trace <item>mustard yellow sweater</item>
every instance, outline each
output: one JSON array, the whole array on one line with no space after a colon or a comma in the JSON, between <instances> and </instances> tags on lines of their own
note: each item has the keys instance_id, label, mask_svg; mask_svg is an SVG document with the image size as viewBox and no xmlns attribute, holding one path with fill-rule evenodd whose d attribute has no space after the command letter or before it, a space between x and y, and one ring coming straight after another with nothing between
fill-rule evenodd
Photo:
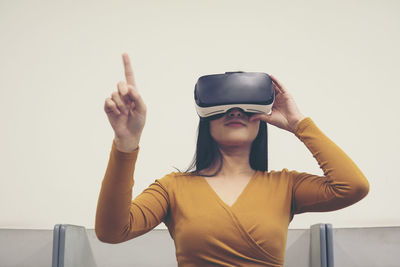
<instances>
[{"instance_id":1,"label":"mustard yellow sweater","mask_svg":"<svg viewBox=\"0 0 400 267\"><path fill-rule=\"evenodd\" d=\"M307 212L323 212L337 210L353 204L365 197L369 191L369 184L365 176L351 159L317 127L310 117L306 117L297 126L294 133L308 148L324 172L324 177L303 172L291 171L285 168L280 171L257 171L233 205L229 206L220 199L216 193L203 177L174 172L157 179L132 201L132 193L135 164L140 148L130 153L118 151L113 142L107 169L102 184L97 206L95 228L97 236L101 241L109 243L118 243L126 241L146 233L162 222L168 227L169 232L175 243L178 266L182 267L193 266L263 266L283 267L288 226L295 214Z\"/></svg>"}]
</instances>

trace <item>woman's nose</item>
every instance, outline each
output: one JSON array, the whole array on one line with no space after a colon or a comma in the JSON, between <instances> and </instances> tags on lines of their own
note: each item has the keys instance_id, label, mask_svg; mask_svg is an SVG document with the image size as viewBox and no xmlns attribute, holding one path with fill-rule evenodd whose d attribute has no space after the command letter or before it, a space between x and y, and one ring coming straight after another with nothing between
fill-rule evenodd
<instances>
[{"instance_id":1,"label":"woman's nose","mask_svg":"<svg viewBox=\"0 0 400 267\"><path fill-rule=\"evenodd\" d=\"M240 116L238 117L243 116L244 116L244 114L242 110L237 108L235 108L228 111L228 116L231 117Z\"/></svg>"}]
</instances>

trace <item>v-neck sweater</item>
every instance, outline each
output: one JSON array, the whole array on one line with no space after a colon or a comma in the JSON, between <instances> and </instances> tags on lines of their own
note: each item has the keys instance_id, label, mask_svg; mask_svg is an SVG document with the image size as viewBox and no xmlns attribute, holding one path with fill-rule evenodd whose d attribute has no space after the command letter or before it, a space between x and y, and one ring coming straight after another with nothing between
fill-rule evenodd
<instances>
[{"instance_id":1,"label":"v-neck sweater","mask_svg":"<svg viewBox=\"0 0 400 267\"><path fill-rule=\"evenodd\" d=\"M204 177L178 172L172 172L156 180L132 200L135 165L140 147L130 153L117 150L113 141L107 168L102 183L96 212L95 231L99 240L108 243L120 243L144 234L163 222L167 227L175 245L177 262L179 267L194 266L260 266L283 267L288 227L295 214L307 212L324 212L338 210L353 204L365 197L369 191L369 182L357 166L344 151L340 148L319 129L310 117L305 117L292 132L305 144L325 174L321 176L284 168L280 171L257 171L244 188L232 206L225 204Z\"/></svg>"}]
</instances>

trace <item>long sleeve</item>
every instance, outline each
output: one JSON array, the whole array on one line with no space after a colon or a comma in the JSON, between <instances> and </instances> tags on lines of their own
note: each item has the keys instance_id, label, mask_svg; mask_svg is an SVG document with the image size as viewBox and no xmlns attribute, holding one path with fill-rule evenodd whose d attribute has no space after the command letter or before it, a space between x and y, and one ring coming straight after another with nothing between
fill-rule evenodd
<instances>
[{"instance_id":1,"label":"long sleeve","mask_svg":"<svg viewBox=\"0 0 400 267\"><path fill-rule=\"evenodd\" d=\"M295 128L294 133L306 146L317 161L324 173L324 177L310 174L304 172L290 171L293 184L292 191L292 213L297 214L307 212L312 212L331 211L340 209L356 203L367 195L369 191L369 182L353 161L331 140L317 127L310 117L306 117Z\"/></svg>"},{"instance_id":2,"label":"long sleeve","mask_svg":"<svg viewBox=\"0 0 400 267\"><path fill-rule=\"evenodd\" d=\"M120 243L141 235L149 231L158 225L167 215L169 203L167 189L157 180L147 188L132 201L132 191L134 184L134 175L135 165L140 147L130 153L119 151L113 142L106 172L102 184L98 200L96 213L95 230L98 239L104 242L111 243Z\"/></svg>"}]
</instances>

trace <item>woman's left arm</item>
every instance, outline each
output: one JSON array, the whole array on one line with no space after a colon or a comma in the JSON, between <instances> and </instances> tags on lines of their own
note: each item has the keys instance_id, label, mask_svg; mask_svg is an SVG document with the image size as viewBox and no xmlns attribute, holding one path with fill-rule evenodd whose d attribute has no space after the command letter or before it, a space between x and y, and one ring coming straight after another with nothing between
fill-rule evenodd
<instances>
[{"instance_id":1,"label":"woman's left arm","mask_svg":"<svg viewBox=\"0 0 400 267\"><path fill-rule=\"evenodd\" d=\"M292 181L293 203L292 211L294 214L309 211L330 211L340 209L355 203L365 197L369 191L369 182L354 162L331 140L317 127L310 117L305 117L299 110L293 98L286 88L272 75L270 75L275 91L275 98L271 115L261 114L253 115L250 120L262 120L277 127L293 133L305 144L317 161L325 176L320 176L301 172L293 171L289 172Z\"/></svg>"},{"instance_id":2,"label":"woman's left arm","mask_svg":"<svg viewBox=\"0 0 400 267\"><path fill-rule=\"evenodd\" d=\"M324 171L324 176L318 176L304 172L290 171L289 174L291 178L292 186L292 213L295 214L306 212L331 211L340 209L356 203L367 195L369 191L369 182L361 171L348 155L322 132L309 117L305 117L294 129L294 133L307 147L317 161L320 167Z\"/></svg>"}]
</instances>

